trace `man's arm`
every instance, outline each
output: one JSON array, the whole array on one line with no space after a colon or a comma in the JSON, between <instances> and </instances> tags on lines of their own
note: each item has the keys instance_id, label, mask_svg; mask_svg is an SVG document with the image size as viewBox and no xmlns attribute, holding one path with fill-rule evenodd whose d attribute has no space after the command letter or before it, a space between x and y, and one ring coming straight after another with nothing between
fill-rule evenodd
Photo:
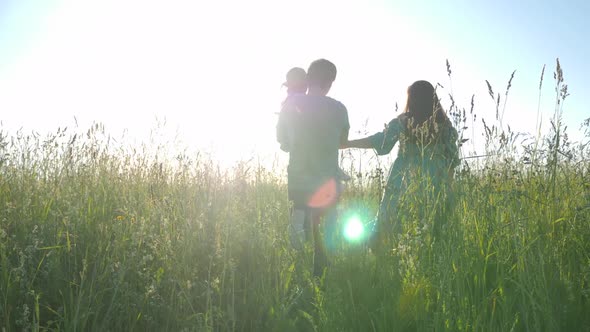
<instances>
[{"instance_id":1,"label":"man's arm","mask_svg":"<svg viewBox=\"0 0 590 332\"><path fill-rule=\"evenodd\" d=\"M344 105L342 105L343 111L344 109L343 124L343 129L340 138L340 149L346 148L346 146L348 142L348 138L349 134L350 126L347 109Z\"/></svg>"},{"instance_id":2,"label":"man's arm","mask_svg":"<svg viewBox=\"0 0 590 332\"><path fill-rule=\"evenodd\" d=\"M346 148L348 143L349 143L348 138L349 133L349 129L348 128L344 128L346 129L343 129L340 139L340 149Z\"/></svg>"},{"instance_id":3,"label":"man's arm","mask_svg":"<svg viewBox=\"0 0 590 332\"><path fill-rule=\"evenodd\" d=\"M348 139L350 126L349 123L348 114L346 109L343 105L344 109L344 129L341 138L340 145L340 149L353 148L370 149L374 148L374 137L375 135L359 139L349 141Z\"/></svg>"},{"instance_id":4,"label":"man's arm","mask_svg":"<svg viewBox=\"0 0 590 332\"><path fill-rule=\"evenodd\" d=\"M341 143L341 149L350 148L373 149L372 135L364 138L348 141Z\"/></svg>"}]
</instances>

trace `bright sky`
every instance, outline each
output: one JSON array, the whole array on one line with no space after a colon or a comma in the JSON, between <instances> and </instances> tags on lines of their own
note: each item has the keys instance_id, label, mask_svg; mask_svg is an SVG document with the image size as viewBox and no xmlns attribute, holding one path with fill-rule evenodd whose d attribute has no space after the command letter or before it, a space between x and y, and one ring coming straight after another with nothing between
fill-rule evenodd
<instances>
[{"instance_id":1,"label":"bright sky","mask_svg":"<svg viewBox=\"0 0 590 332\"><path fill-rule=\"evenodd\" d=\"M83 130L93 122L102 122L115 137L125 129L129 136L143 141L159 121L166 120L166 132L178 134L191 148L211 150L221 159L228 162L257 153L266 159L280 154L275 139L276 112L286 92L280 86L288 69L293 66L307 67L316 58L327 58L338 66L338 76L330 95L347 105L352 128L351 137L359 137L358 131L375 132L397 114L393 112L396 101L403 108L407 86L419 78L441 83L446 88L441 96L445 98L451 87L446 72L445 59L451 62L453 92L457 103L469 110L471 95L475 93L476 113L490 122L494 119L494 104L487 92L486 79L503 97L510 74L516 69L504 121L519 131L533 132L537 113L541 68L546 65L541 107L546 126L553 112L555 58L559 57L570 92L564 107L564 115L572 137L580 138L579 125L590 113L583 99L590 96L590 47L587 41L590 34L590 2L583 0L561 1L391 1L249 0L214 1L148 0L0 0L0 103L2 128L9 130L55 131L58 126L74 126L74 116Z\"/></svg>"}]
</instances>

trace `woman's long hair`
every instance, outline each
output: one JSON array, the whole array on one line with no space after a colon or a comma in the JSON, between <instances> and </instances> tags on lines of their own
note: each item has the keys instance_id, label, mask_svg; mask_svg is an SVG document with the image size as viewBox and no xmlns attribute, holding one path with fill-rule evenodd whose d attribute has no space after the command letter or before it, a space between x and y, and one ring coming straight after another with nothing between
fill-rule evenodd
<instances>
[{"instance_id":1,"label":"woman's long hair","mask_svg":"<svg viewBox=\"0 0 590 332\"><path fill-rule=\"evenodd\" d=\"M428 81L421 80L415 82L408 87L406 107L403 114L406 118L406 126L409 131L415 134L410 136L417 136L418 128L422 128L421 133L425 129L430 138L435 138L437 134L440 125L451 125L450 121L446 115L434 88Z\"/></svg>"},{"instance_id":2,"label":"woman's long hair","mask_svg":"<svg viewBox=\"0 0 590 332\"><path fill-rule=\"evenodd\" d=\"M417 81L408 87L406 108L405 108L404 112L408 118L412 119L413 125L416 126L422 125L425 121L430 119L434 114L434 121L438 123L442 123L449 120L448 119L440 103L439 99L433 86L427 81L420 80L422 81Z\"/></svg>"}]
</instances>

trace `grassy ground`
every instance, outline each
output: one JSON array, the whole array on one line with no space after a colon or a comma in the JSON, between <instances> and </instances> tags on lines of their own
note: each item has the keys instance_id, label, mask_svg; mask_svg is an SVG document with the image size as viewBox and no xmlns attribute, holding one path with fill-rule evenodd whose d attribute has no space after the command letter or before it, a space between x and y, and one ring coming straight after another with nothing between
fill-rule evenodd
<instances>
[{"instance_id":1,"label":"grassy ground","mask_svg":"<svg viewBox=\"0 0 590 332\"><path fill-rule=\"evenodd\" d=\"M475 330L486 331L590 331L590 190L589 163L563 159L532 163L509 158L491 163L476 171L464 169L456 178L454 210L447 211L443 237L431 237L433 218L418 192L403 211L403 230L389 251L375 256L362 246L338 238L331 265L322 281L311 279L309 257L298 257L290 249L287 238L288 202L281 177L261 167L245 164L224 172L205 159L180 157L173 163L160 163L139 152L112 151L93 127L85 137L74 138L62 132L45 140L34 136L3 137L0 170L0 325L6 330L191 330L288 331L292 330L353 331ZM379 178L366 182L354 177L341 204L342 215L354 212L366 221L375 213L381 191Z\"/></svg>"}]
</instances>

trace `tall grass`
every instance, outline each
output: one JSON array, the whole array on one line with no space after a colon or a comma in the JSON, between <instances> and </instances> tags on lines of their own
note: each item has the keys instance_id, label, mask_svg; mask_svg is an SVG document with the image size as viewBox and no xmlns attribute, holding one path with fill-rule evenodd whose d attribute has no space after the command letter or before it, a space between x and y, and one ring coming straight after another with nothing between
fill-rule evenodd
<instances>
[{"instance_id":1,"label":"tall grass","mask_svg":"<svg viewBox=\"0 0 590 332\"><path fill-rule=\"evenodd\" d=\"M61 129L47 137L19 132L10 136L3 132L0 137L0 326L3 330L130 331L444 331L590 331L590 152L587 145L568 144L557 111L551 133L530 141L520 153L508 148L519 142L509 130L486 125L488 153L496 156L474 165L465 163L455 178L453 208L445 212L442 236L433 236L438 201L411 185L399 215L404 227L388 250L375 256L365 247L339 238L331 256L332 264L321 280L312 278L308 255L298 256L289 247L287 232L289 209L284 180L276 170L245 162L227 170L218 168L214 161L202 156L181 154L166 159L156 150L126 148L109 138L101 126L94 126L84 134ZM340 207L343 216L354 213L367 220L375 214L384 174L380 169L352 170L353 176ZM567 92L558 78L557 110L561 110ZM470 113L451 108L463 129Z\"/></svg>"}]
</instances>

